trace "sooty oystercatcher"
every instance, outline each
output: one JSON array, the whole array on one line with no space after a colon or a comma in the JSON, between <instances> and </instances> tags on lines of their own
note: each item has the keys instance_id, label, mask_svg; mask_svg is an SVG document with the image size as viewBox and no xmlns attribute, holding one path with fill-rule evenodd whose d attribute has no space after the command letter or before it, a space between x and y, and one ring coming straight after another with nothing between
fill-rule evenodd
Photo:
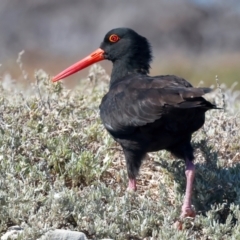
<instances>
[{"instance_id":1,"label":"sooty oystercatcher","mask_svg":"<svg viewBox=\"0 0 240 240\"><path fill-rule=\"evenodd\" d=\"M152 58L150 45L147 39L129 28L117 28L108 32L105 36L103 41L98 49L85 58L71 66L54 77L51 81L55 82L68 76L92 64L105 59L109 60L113 63L113 67L109 86L109 90L102 100L100 107L100 116L103 124L109 133L121 146L125 156L129 181L128 189L132 190L136 190L136 178L143 159L146 153L165 149L178 158L183 159L186 165L186 189L185 196L182 208L181 218L189 216L194 218L195 214L191 206L191 198L195 171L193 149L191 145L191 137L193 133L203 126L205 119L205 111L216 108L216 106L201 97L212 90L208 88L194 88L189 82L182 78L172 75L156 76L152 77L148 75Z\"/></svg>"}]
</instances>

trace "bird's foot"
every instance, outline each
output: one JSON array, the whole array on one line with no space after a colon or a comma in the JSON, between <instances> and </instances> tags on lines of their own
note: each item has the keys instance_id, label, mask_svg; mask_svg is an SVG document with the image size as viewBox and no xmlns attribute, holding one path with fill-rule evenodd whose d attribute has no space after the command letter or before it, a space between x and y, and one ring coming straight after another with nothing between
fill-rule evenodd
<instances>
[{"instance_id":1,"label":"bird's foot","mask_svg":"<svg viewBox=\"0 0 240 240\"><path fill-rule=\"evenodd\" d=\"M136 179L129 179L129 183L128 186L127 191L131 192L135 192L137 189L136 183Z\"/></svg>"},{"instance_id":2,"label":"bird's foot","mask_svg":"<svg viewBox=\"0 0 240 240\"><path fill-rule=\"evenodd\" d=\"M196 214L194 210L193 211L192 207L182 207L182 212L180 216L181 219L188 217L195 218Z\"/></svg>"},{"instance_id":3,"label":"bird's foot","mask_svg":"<svg viewBox=\"0 0 240 240\"><path fill-rule=\"evenodd\" d=\"M176 228L178 230L182 230L183 228L183 219L188 218L192 218L194 219L196 215L195 211L190 207L184 207L183 205L182 210L182 212L180 216L180 219L175 222L174 224L174 228Z\"/></svg>"}]
</instances>

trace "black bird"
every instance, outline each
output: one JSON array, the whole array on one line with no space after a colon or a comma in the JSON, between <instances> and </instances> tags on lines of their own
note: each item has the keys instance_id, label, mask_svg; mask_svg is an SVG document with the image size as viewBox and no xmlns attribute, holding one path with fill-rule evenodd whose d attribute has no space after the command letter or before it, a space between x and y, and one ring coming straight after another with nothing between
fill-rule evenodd
<instances>
[{"instance_id":1,"label":"black bird","mask_svg":"<svg viewBox=\"0 0 240 240\"><path fill-rule=\"evenodd\" d=\"M178 158L183 159L186 165L186 189L185 196L182 208L181 218L189 216L194 218L195 214L191 206L191 198L195 171L193 149L191 145L191 137L193 133L203 126L205 119L205 111L216 108L216 106L201 97L212 90L208 88L194 88L189 82L182 78L172 75L157 76L153 77L148 75L152 57L150 44L147 39L129 28L117 28L108 32L105 36L103 41L97 50L85 58L73 65L54 77L51 81L55 82L68 76L94 63L105 59L110 60L113 64L110 83L109 90L102 100L100 107L100 115L102 122L109 133L121 146L125 156L129 181L128 189L136 191L136 178L143 159L146 153L165 149Z\"/></svg>"}]
</instances>

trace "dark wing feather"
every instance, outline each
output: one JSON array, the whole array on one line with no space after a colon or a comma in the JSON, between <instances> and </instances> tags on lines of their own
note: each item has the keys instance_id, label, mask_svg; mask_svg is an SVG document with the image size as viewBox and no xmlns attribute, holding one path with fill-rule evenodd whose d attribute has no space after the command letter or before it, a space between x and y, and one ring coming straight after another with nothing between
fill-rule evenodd
<instances>
[{"instance_id":1,"label":"dark wing feather","mask_svg":"<svg viewBox=\"0 0 240 240\"><path fill-rule=\"evenodd\" d=\"M121 134L129 133L137 127L143 126L147 124L152 123L159 119L164 115L168 115L172 108L195 108L199 107L211 109L213 105L200 96L211 91L211 89L205 88L193 88L190 84L186 88L186 81L178 78L171 82L166 76L154 78L144 78L142 77L127 79L115 85L103 99L100 108L100 113L103 123L109 132Z\"/></svg>"}]
</instances>

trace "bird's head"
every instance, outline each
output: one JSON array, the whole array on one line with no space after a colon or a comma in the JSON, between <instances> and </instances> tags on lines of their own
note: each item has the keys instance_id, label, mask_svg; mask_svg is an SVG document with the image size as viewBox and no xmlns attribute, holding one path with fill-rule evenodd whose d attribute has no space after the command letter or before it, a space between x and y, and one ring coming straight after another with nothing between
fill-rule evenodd
<instances>
[{"instance_id":1,"label":"bird's head","mask_svg":"<svg viewBox=\"0 0 240 240\"><path fill-rule=\"evenodd\" d=\"M128 28L117 28L108 32L105 36L103 41L98 49L86 57L63 71L54 77L53 77L52 81L55 82L73 74L87 67L92 64L106 59L111 61L114 63L117 61L125 61L129 65L137 63L138 67L146 70L146 74L148 72L150 65L149 65L152 58L150 45L147 39L143 37L137 33L133 30Z\"/></svg>"}]
</instances>

